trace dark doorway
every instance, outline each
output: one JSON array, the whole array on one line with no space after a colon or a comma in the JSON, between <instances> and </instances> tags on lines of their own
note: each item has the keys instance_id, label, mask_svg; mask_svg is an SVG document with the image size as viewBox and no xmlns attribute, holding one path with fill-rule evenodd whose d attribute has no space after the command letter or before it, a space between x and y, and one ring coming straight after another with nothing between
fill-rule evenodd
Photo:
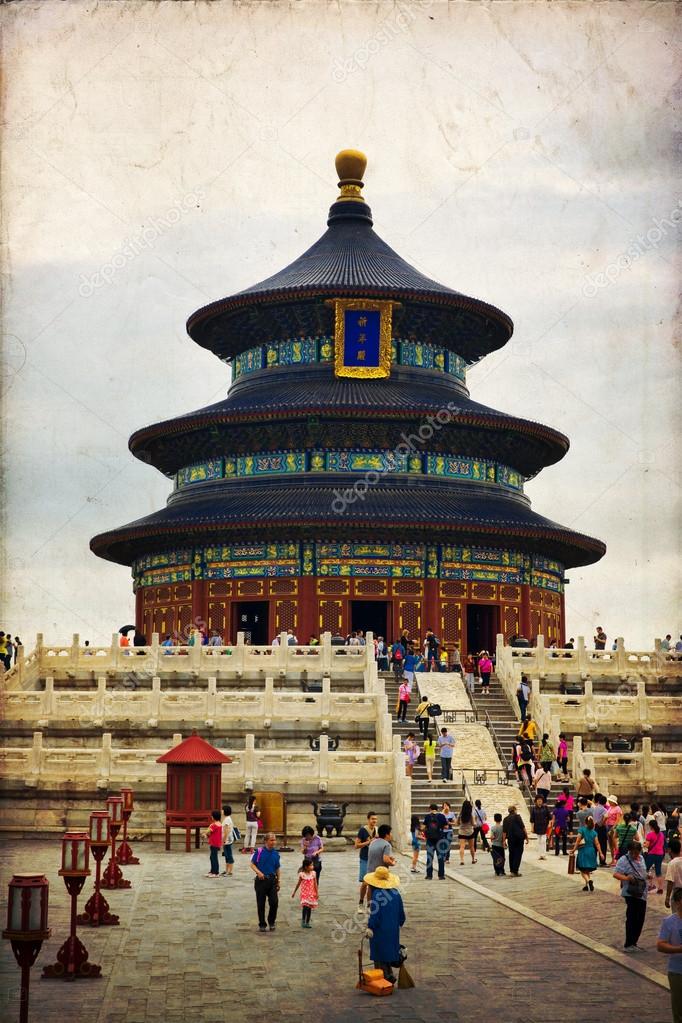
<instances>
[{"instance_id":1,"label":"dark doorway","mask_svg":"<svg viewBox=\"0 0 682 1023\"><path fill-rule=\"evenodd\" d=\"M496 605L471 604L467 605L467 654L477 654L482 650L487 650L489 654L494 654L496 647L496 638L499 622L499 609Z\"/></svg>"},{"instance_id":2,"label":"dark doorway","mask_svg":"<svg viewBox=\"0 0 682 1023\"><path fill-rule=\"evenodd\" d=\"M389 603L384 601L360 600L350 601L351 621L351 631L361 630L365 633L371 630L375 637L380 636L387 638L387 628Z\"/></svg>"},{"instance_id":3,"label":"dark doorway","mask_svg":"<svg viewBox=\"0 0 682 1023\"><path fill-rule=\"evenodd\" d=\"M268 635L269 601L244 601L233 604L233 613L232 630L233 642L236 642L237 632L244 632L246 640L252 645L265 645L269 642Z\"/></svg>"}]
</instances>

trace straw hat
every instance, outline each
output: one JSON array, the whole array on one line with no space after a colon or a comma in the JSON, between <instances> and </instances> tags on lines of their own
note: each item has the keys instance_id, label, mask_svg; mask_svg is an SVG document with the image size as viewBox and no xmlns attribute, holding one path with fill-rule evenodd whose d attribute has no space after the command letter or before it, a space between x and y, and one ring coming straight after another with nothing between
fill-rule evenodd
<instances>
[{"instance_id":1,"label":"straw hat","mask_svg":"<svg viewBox=\"0 0 682 1023\"><path fill-rule=\"evenodd\" d=\"M373 887L383 889L397 888L400 884L400 880L398 876L390 872L386 866L380 865L372 872L367 873L363 878L364 882Z\"/></svg>"},{"instance_id":2,"label":"straw hat","mask_svg":"<svg viewBox=\"0 0 682 1023\"><path fill-rule=\"evenodd\" d=\"M618 800L616 796L612 794L607 796L607 802L613 805L618 805Z\"/></svg>"}]
</instances>

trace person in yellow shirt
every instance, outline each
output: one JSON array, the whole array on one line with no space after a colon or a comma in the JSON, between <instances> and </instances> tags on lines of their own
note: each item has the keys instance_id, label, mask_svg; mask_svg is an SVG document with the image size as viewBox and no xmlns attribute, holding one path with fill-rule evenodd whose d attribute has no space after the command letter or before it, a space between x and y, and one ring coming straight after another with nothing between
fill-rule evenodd
<instances>
[{"instance_id":1,"label":"person in yellow shirt","mask_svg":"<svg viewBox=\"0 0 682 1023\"><path fill-rule=\"evenodd\" d=\"M423 746L428 782L431 783L433 779L432 777L436 754L437 744L435 739L426 738L423 743Z\"/></svg>"},{"instance_id":2,"label":"person in yellow shirt","mask_svg":"<svg viewBox=\"0 0 682 1023\"><path fill-rule=\"evenodd\" d=\"M520 739L527 739L534 743L536 742L539 734L539 730L537 725L528 714L523 720L520 727L518 735Z\"/></svg>"}]
</instances>

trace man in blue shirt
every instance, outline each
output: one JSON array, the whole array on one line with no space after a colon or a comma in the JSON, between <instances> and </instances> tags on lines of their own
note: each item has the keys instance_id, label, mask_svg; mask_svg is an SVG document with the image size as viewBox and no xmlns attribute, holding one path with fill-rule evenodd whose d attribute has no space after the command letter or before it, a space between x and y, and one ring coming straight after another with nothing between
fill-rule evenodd
<instances>
[{"instance_id":1,"label":"man in blue shirt","mask_svg":"<svg viewBox=\"0 0 682 1023\"><path fill-rule=\"evenodd\" d=\"M274 848L276 837L272 831L266 835L264 845L253 853L250 865L256 876L254 883L260 932L265 933L269 927L270 932L275 930L278 907L278 894L280 887L280 859L279 852ZM265 910L266 900L268 904L268 916L266 925Z\"/></svg>"},{"instance_id":2,"label":"man in blue shirt","mask_svg":"<svg viewBox=\"0 0 682 1023\"><path fill-rule=\"evenodd\" d=\"M672 896L672 915L664 919L660 928L657 945L658 951L669 956L668 967L668 977L671 995L673 1021L677 1023L682 1017L682 889L676 889Z\"/></svg>"}]
</instances>

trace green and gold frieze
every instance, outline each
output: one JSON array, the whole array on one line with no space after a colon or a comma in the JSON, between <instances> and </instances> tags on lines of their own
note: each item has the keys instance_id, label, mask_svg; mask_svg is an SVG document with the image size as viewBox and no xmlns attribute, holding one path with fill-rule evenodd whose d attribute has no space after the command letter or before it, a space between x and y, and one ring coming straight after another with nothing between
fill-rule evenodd
<instances>
[{"instance_id":1,"label":"green and gold frieze","mask_svg":"<svg viewBox=\"0 0 682 1023\"><path fill-rule=\"evenodd\" d=\"M513 550L446 545L307 542L220 545L167 552L138 559L133 565L135 588L201 579L264 578L305 576L332 577L426 578L519 584L528 584L559 593L563 591L563 567L557 562Z\"/></svg>"},{"instance_id":2,"label":"green and gold frieze","mask_svg":"<svg viewBox=\"0 0 682 1023\"><path fill-rule=\"evenodd\" d=\"M224 479L304 473L344 472L410 473L485 484L494 484L519 493L523 493L523 478L516 470L489 460L457 455L439 454L409 454L392 451L346 450L313 450L262 452L241 456L226 455L182 468L176 475L175 484L176 490Z\"/></svg>"},{"instance_id":3,"label":"green and gold frieze","mask_svg":"<svg viewBox=\"0 0 682 1023\"><path fill-rule=\"evenodd\" d=\"M257 346L239 354L233 361L234 379L256 371L281 366L322 363L331 363L334 359L334 339L330 337L302 337L278 342L271 342ZM463 383L466 379L466 362L455 352L441 346L394 338L391 342L392 365L434 370L452 375Z\"/></svg>"}]
</instances>

